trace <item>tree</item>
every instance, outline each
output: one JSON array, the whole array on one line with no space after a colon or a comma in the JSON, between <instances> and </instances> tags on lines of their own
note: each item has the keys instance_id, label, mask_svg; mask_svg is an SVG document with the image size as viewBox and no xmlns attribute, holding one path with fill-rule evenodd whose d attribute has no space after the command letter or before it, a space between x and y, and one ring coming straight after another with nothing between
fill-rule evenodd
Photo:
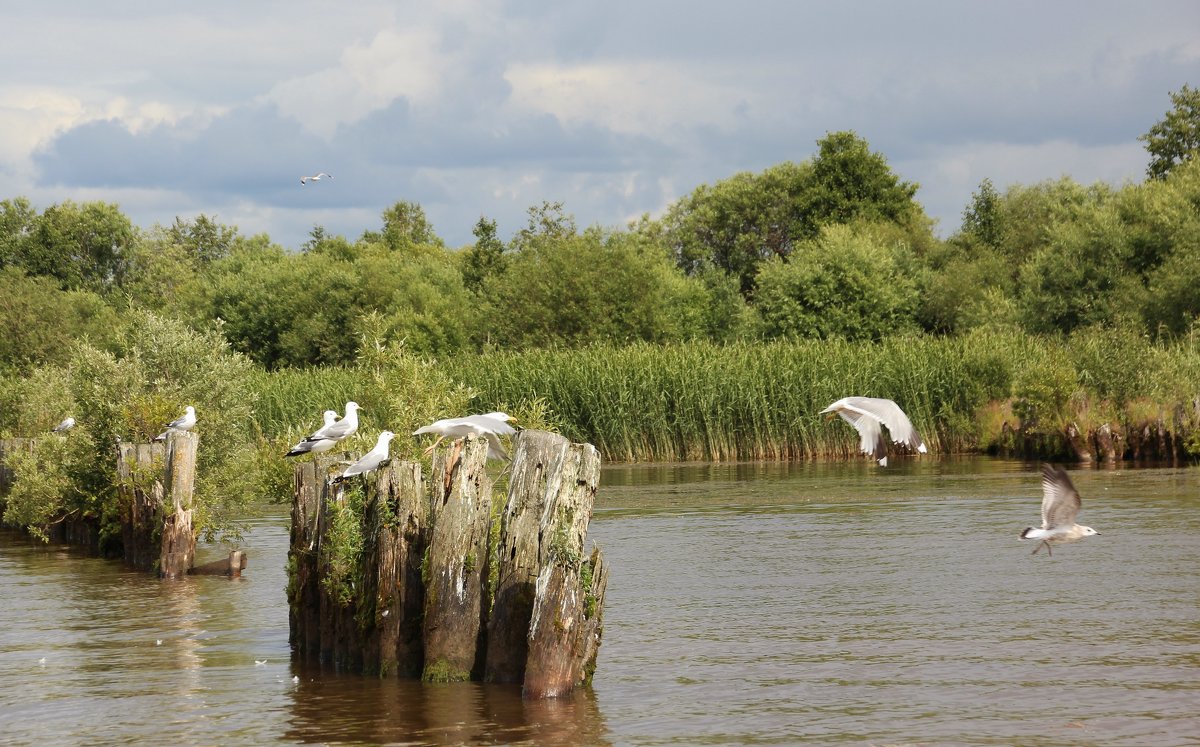
<instances>
[{"instance_id":1,"label":"tree","mask_svg":"<svg viewBox=\"0 0 1200 747\"><path fill-rule=\"evenodd\" d=\"M1182 163L1193 160L1200 145L1200 89L1194 89L1185 84L1179 91L1169 94L1174 107L1165 114L1165 118L1153 125L1147 133L1138 138L1146 143L1151 159L1147 167L1147 174L1150 179L1163 179L1174 168Z\"/></svg>"},{"instance_id":2,"label":"tree","mask_svg":"<svg viewBox=\"0 0 1200 747\"><path fill-rule=\"evenodd\" d=\"M497 223L482 216L472 231L477 241L464 251L461 270L464 284L469 291L479 292L487 278L503 272L504 262L504 245L497 235Z\"/></svg>"},{"instance_id":3,"label":"tree","mask_svg":"<svg viewBox=\"0 0 1200 747\"><path fill-rule=\"evenodd\" d=\"M406 250L420 245L443 246L443 242L434 232L432 225L428 220L423 208L417 202L399 201L382 213L384 226L378 238L392 250ZM374 239L364 234L365 239Z\"/></svg>"},{"instance_id":4,"label":"tree","mask_svg":"<svg viewBox=\"0 0 1200 747\"><path fill-rule=\"evenodd\" d=\"M980 184L978 191L972 194L972 204L964 210L961 230L971 235L989 247L998 247L1001 241L1002 223L1000 212L1000 196L989 179L985 178Z\"/></svg>"},{"instance_id":5,"label":"tree","mask_svg":"<svg viewBox=\"0 0 1200 747\"><path fill-rule=\"evenodd\" d=\"M828 134L818 142L819 150L813 162L814 190L809 196L811 213L815 219L805 238L815 236L821 225L832 223L849 223L855 220L904 222L915 208L914 197L919 185L902 181L894 174L881 154L871 152L867 142L851 130Z\"/></svg>"},{"instance_id":6,"label":"tree","mask_svg":"<svg viewBox=\"0 0 1200 747\"><path fill-rule=\"evenodd\" d=\"M200 264L207 264L228 255L239 238L237 226L228 226L218 223L204 214L200 215L190 222L176 216L174 224L168 229L168 235L176 243L184 248L185 252Z\"/></svg>"},{"instance_id":7,"label":"tree","mask_svg":"<svg viewBox=\"0 0 1200 747\"><path fill-rule=\"evenodd\" d=\"M18 262L31 274L57 277L64 288L87 288L99 290L118 284L125 268L126 252L136 236L136 231L129 220L114 203L93 202L81 204L67 201L48 208L34 221L27 241L20 242L24 253Z\"/></svg>"},{"instance_id":8,"label":"tree","mask_svg":"<svg viewBox=\"0 0 1200 747\"><path fill-rule=\"evenodd\" d=\"M878 340L895 333L915 329L914 317L918 299L916 284L910 275L904 272L900 246L888 248L865 231L839 225L826 227L817 239L799 244L789 262L775 259L765 262L760 269L755 303L762 319L762 330L765 337L840 338L850 340Z\"/></svg>"}]
</instances>

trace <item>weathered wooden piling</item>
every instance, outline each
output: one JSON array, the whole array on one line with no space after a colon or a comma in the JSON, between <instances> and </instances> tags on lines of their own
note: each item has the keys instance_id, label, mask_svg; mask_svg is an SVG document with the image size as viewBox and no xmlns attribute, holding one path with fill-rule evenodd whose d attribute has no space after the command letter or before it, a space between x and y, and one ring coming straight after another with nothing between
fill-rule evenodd
<instances>
[{"instance_id":1,"label":"weathered wooden piling","mask_svg":"<svg viewBox=\"0 0 1200 747\"><path fill-rule=\"evenodd\" d=\"M226 558L194 566L188 569L188 575L215 575L235 577L239 577L247 564L247 557L245 551L233 550Z\"/></svg>"},{"instance_id":2,"label":"weathered wooden piling","mask_svg":"<svg viewBox=\"0 0 1200 747\"><path fill-rule=\"evenodd\" d=\"M421 677L428 681L478 679L522 684L528 698L560 695L590 679L601 635L602 605L608 574L598 549L585 559L583 548L599 476L599 455L593 447L540 431L525 431L517 436L505 511L493 513L486 440L471 436L435 451L430 479L424 484L419 464L389 463L370 476L335 485L327 477L329 461L296 465L288 589L291 641L295 655L373 674ZM344 565L350 556L358 559L352 570Z\"/></svg>"},{"instance_id":3,"label":"weathered wooden piling","mask_svg":"<svg viewBox=\"0 0 1200 747\"><path fill-rule=\"evenodd\" d=\"M469 681L475 668L482 620L485 560L488 554L492 483L486 471L488 441L471 436L467 438L461 451L457 448L435 452L432 473L432 514L434 521L425 576L425 615L423 627L425 662L422 678L428 681Z\"/></svg>"},{"instance_id":4,"label":"weathered wooden piling","mask_svg":"<svg viewBox=\"0 0 1200 747\"><path fill-rule=\"evenodd\" d=\"M161 540L161 510L165 493L164 483L166 445L162 443L139 444L123 442L118 445L117 473L122 509L122 541L124 560L137 568L150 569L162 553Z\"/></svg>"}]
</instances>

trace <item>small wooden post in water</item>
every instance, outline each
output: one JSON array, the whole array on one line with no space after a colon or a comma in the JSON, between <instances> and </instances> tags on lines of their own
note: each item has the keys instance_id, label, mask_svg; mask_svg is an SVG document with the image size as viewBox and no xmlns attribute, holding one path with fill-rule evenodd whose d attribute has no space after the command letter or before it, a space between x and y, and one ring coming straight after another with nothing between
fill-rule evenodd
<instances>
[{"instance_id":1,"label":"small wooden post in water","mask_svg":"<svg viewBox=\"0 0 1200 747\"><path fill-rule=\"evenodd\" d=\"M424 635L425 663L422 677L427 681L457 681L470 679L476 663L481 619L483 586L482 573L488 552L492 481L485 470L488 448L487 439L468 436L462 449L441 450L435 453L433 468L433 491L432 512L435 517L426 572Z\"/></svg>"},{"instance_id":2,"label":"small wooden post in water","mask_svg":"<svg viewBox=\"0 0 1200 747\"><path fill-rule=\"evenodd\" d=\"M167 435L166 466L163 509L170 507L170 512L163 520L159 574L161 578L178 579L184 577L194 563L196 539L192 516L197 451L199 436L193 432L172 431Z\"/></svg>"},{"instance_id":3,"label":"small wooden post in water","mask_svg":"<svg viewBox=\"0 0 1200 747\"><path fill-rule=\"evenodd\" d=\"M124 514L122 518L124 561L138 568L150 569L161 554L161 544L156 545L164 493L165 444L161 443L142 444L123 442L118 444L118 482Z\"/></svg>"}]
</instances>

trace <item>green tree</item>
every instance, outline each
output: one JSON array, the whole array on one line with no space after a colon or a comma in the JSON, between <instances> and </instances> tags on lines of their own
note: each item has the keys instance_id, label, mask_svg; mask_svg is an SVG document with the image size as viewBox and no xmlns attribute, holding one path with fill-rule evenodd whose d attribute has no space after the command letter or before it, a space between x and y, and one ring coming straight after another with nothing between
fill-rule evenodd
<instances>
[{"instance_id":1,"label":"green tree","mask_svg":"<svg viewBox=\"0 0 1200 747\"><path fill-rule=\"evenodd\" d=\"M890 169L884 156L871 151L867 142L852 131L829 133L818 142L819 150L813 161L813 189L808 198L813 219L804 238L814 237L820 226L832 223L849 223L855 220L905 222L917 208L914 202L918 184L902 181Z\"/></svg>"},{"instance_id":2,"label":"green tree","mask_svg":"<svg viewBox=\"0 0 1200 747\"><path fill-rule=\"evenodd\" d=\"M1169 93L1173 106L1160 121L1154 124L1147 133L1138 138L1144 142L1151 159L1147 167L1147 174L1150 179L1163 179L1177 166L1195 159L1195 155L1200 146L1200 89L1194 89L1185 84L1179 91Z\"/></svg>"},{"instance_id":3,"label":"green tree","mask_svg":"<svg viewBox=\"0 0 1200 747\"><path fill-rule=\"evenodd\" d=\"M57 277L65 288L88 288L98 291L120 283L125 266L126 254L137 233L129 220L114 203L92 202L81 204L67 201L47 208L35 221L28 241L23 242L25 253L19 262L29 273Z\"/></svg>"},{"instance_id":4,"label":"green tree","mask_svg":"<svg viewBox=\"0 0 1200 747\"><path fill-rule=\"evenodd\" d=\"M187 221L177 217L167 233L171 241L183 248L186 254L200 264L206 264L227 256L232 250L239 239L237 226L228 226L218 223L202 213L193 220Z\"/></svg>"},{"instance_id":5,"label":"green tree","mask_svg":"<svg viewBox=\"0 0 1200 747\"><path fill-rule=\"evenodd\" d=\"M99 346L111 342L118 315L97 295L88 291L63 291L55 280L45 277L28 277L19 267L0 268L0 366L24 374L43 364L65 362L74 340L86 338Z\"/></svg>"},{"instance_id":6,"label":"green tree","mask_svg":"<svg viewBox=\"0 0 1200 747\"><path fill-rule=\"evenodd\" d=\"M363 238L369 242L381 241L389 248L395 251L410 250L414 247L424 245L440 247L444 245L442 241L435 233L421 205L407 201L398 201L382 213L383 229L379 235L365 234Z\"/></svg>"},{"instance_id":7,"label":"green tree","mask_svg":"<svg viewBox=\"0 0 1200 747\"><path fill-rule=\"evenodd\" d=\"M763 335L768 338L783 337L839 338L851 340L879 340L888 335L915 329L915 315L918 299L916 283L903 269L907 263L906 248L901 245L885 246L866 231L844 226L828 226L817 239L799 244L790 260L773 259L763 264L760 270L755 305L761 317Z\"/></svg>"},{"instance_id":8,"label":"green tree","mask_svg":"<svg viewBox=\"0 0 1200 747\"><path fill-rule=\"evenodd\" d=\"M489 277L504 272L504 243L498 238L496 221L481 217L473 229L476 241L464 251L462 262L462 270L463 281L467 289L473 292L478 292Z\"/></svg>"},{"instance_id":9,"label":"green tree","mask_svg":"<svg viewBox=\"0 0 1200 747\"><path fill-rule=\"evenodd\" d=\"M980 184L978 191L972 194L972 204L963 212L962 232L969 234L987 246L996 247L1001 244L1002 232L1002 220L1000 212L1000 196L989 179L985 178Z\"/></svg>"},{"instance_id":10,"label":"green tree","mask_svg":"<svg viewBox=\"0 0 1200 747\"><path fill-rule=\"evenodd\" d=\"M0 268L16 265L22 265L28 250L27 244L31 239L38 215L29 200L23 197L0 201Z\"/></svg>"}]
</instances>

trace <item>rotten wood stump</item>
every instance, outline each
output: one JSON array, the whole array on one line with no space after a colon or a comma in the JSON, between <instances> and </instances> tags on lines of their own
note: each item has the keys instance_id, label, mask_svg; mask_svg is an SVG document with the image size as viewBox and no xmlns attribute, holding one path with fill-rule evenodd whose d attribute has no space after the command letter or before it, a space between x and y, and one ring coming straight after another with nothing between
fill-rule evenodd
<instances>
[{"instance_id":1,"label":"rotten wood stump","mask_svg":"<svg viewBox=\"0 0 1200 747\"><path fill-rule=\"evenodd\" d=\"M118 444L118 489L124 514L122 518L122 543L125 562L142 569L150 569L161 554L161 511L165 494L164 475L166 447L164 443L139 444L123 442Z\"/></svg>"},{"instance_id":2,"label":"rotten wood stump","mask_svg":"<svg viewBox=\"0 0 1200 747\"><path fill-rule=\"evenodd\" d=\"M470 679L475 669L481 624L484 567L488 552L492 482L485 469L488 449L488 440L468 435L461 449L438 450L434 455L431 506L434 522L425 577L425 613L423 630L425 661L422 678L428 681L460 681Z\"/></svg>"},{"instance_id":3,"label":"rotten wood stump","mask_svg":"<svg viewBox=\"0 0 1200 747\"><path fill-rule=\"evenodd\" d=\"M177 579L185 576L194 563L196 539L196 533L193 527L193 501L196 473L196 461L199 436L191 432L171 431L167 437L166 446L166 465L163 508L170 511L163 520L159 574L161 578Z\"/></svg>"}]
</instances>

